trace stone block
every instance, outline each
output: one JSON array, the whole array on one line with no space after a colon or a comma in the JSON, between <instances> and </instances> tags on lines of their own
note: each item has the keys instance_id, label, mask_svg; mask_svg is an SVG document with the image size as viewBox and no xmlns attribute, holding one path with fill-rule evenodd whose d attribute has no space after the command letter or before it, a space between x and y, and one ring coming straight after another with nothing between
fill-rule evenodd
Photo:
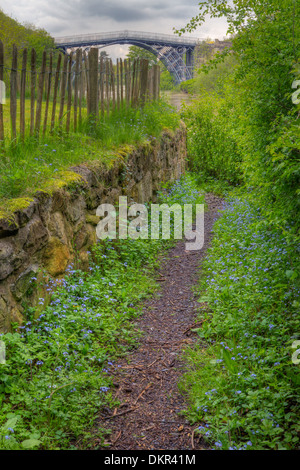
<instances>
[{"instance_id":1,"label":"stone block","mask_svg":"<svg viewBox=\"0 0 300 470\"><path fill-rule=\"evenodd\" d=\"M43 264L46 270L51 276L55 277L64 273L67 267L69 261L71 257L70 252L68 246L64 244L56 237L51 237L44 251Z\"/></svg>"}]
</instances>

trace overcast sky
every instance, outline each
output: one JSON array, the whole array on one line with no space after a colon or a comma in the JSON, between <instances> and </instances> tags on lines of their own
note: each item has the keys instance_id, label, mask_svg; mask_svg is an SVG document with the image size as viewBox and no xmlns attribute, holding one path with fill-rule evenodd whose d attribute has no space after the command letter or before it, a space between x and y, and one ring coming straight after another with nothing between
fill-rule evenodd
<instances>
[{"instance_id":1,"label":"overcast sky","mask_svg":"<svg viewBox=\"0 0 300 470\"><path fill-rule=\"evenodd\" d=\"M50 0L0 0L0 8L7 14L22 23L32 23L46 30L54 37L102 32L128 30L173 34L173 28L182 28L198 12L198 0ZM222 39L226 34L226 22L222 20L208 20L205 25L193 32L192 36L203 38ZM106 49L111 56L123 56L127 50L126 46L115 46Z\"/></svg>"}]
</instances>

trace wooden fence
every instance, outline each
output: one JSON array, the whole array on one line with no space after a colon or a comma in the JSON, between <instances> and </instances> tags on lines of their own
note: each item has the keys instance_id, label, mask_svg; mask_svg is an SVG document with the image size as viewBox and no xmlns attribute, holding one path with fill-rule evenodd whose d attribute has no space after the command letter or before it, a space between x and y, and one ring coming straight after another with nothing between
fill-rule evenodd
<instances>
[{"instance_id":1,"label":"wooden fence","mask_svg":"<svg viewBox=\"0 0 300 470\"><path fill-rule=\"evenodd\" d=\"M146 100L155 100L159 98L160 78L160 68L157 64L150 68L147 60L118 59L114 66L112 60L101 57L97 48L91 48L88 54L80 49L68 55L55 52L43 52L41 65L37 67L37 55L34 48L29 52L24 48L20 58L17 49L13 45L12 61L7 68L4 62L4 47L0 39L0 78L6 85L7 105L0 104L0 142L6 138L15 139L19 136L24 139L26 135L38 136L47 132L53 132L56 127L64 128L67 133L72 129L76 132L83 116L108 117L111 112L124 106L143 106ZM4 106L9 106L10 127L5 119Z\"/></svg>"}]
</instances>

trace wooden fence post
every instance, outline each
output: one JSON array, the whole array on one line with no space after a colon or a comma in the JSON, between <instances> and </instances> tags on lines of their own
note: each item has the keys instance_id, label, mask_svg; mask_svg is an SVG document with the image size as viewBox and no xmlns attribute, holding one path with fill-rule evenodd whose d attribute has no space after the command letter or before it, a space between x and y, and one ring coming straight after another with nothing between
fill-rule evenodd
<instances>
[{"instance_id":1,"label":"wooden fence post","mask_svg":"<svg viewBox=\"0 0 300 470\"><path fill-rule=\"evenodd\" d=\"M126 58L124 61L124 74L125 92L125 98L126 104L128 107L129 102L128 97L129 93L128 92L128 62Z\"/></svg>"},{"instance_id":2,"label":"wooden fence post","mask_svg":"<svg viewBox=\"0 0 300 470\"><path fill-rule=\"evenodd\" d=\"M123 106L124 95L123 90L123 62L121 58L120 61L120 90L121 94L120 98L121 102L121 106Z\"/></svg>"},{"instance_id":3,"label":"wooden fence post","mask_svg":"<svg viewBox=\"0 0 300 470\"><path fill-rule=\"evenodd\" d=\"M116 83L117 101L117 108L119 111L120 107L120 89L119 84L120 86L119 71L120 67L119 66L119 59L117 59L116 66Z\"/></svg>"},{"instance_id":4,"label":"wooden fence post","mask_svg":"<svg viewBox=\"0 0 300 470\"><path fill-rule=\"evenodd\" d=\"M93 115L98 119L99 109L98 86L98 48L91 48L88 55L89 63L89 85L88 108L88 114Z\"/></svg>"},{"instance_id":5,"label":"wooden fence post","mask_svg":"<svg viewBox=\"0 0 300 470\"><path fill-rule=\"evenodd\" d=\"M155 100L159 99L159 95L160 77L160 66L158 65L154 65L153 68L153 99Z\"/></svg>"},{"instance_id":6,"label":"wooden fence post","mask_svg":"<svg viewBox=\"0 0 300 470\"><path fill-rule=\"evenodd\" d=\"M46 67L46 60L47 56L46 55L46 51L43 52L42 64L39 76L38 90L37 99L36 115L35 130L36 134L39 135L40 126L41 120L42 105L43 97L43 90L44 82Z\"/></svg>"},{"instance_id":7,"label":"wooden fence post","mask_svg":"<svg viewBox=\"0 0 300 470\"><path fill-rule=\"evenodd\" d=\"M31 137L34 133L35 117L35 98L36 76L36 52L34 48L31 51L31 73L30 102L30 133Z\"/></svg>"},{"instance_id":8,"label":"wooden fence post","mask_svg":"<svg viewBox=\"0 0 300 470\"><path fill-rule=\"evenodd\" d=\"M84 50L84 86L86 101L87 113L88 115L88 108L89 102L88 104L89 88L89 70L88 59L87 55Z\"/></svg>"},{"instance_id":9,"label":"wooden fence post","mask_svg":"<svg viewBox=\"0 0 300 470\"><path fill-rule=\"evenodd\" d=\"M20 93L20 131L21 139L24 140L25 136L25 99L26 77L27 55L27 50L26 47L23 51L22 68L21 72Z\"/></svg>"},{"instance_id":10,"label":"wooden fence post","mask_svg":"<svg viewBox=\"0 0 300 470\"><path fill-rule=\"evenodd\" d=\"M78 103L78 95L79 69L80 65L81 49L78 48L76 52L75 72L74 83L74 132L76 132L77 128L77 123Z\"/></svg>"},{"instance_id":11,"label":"wooden fence post","mask_svg":"<svg viewBox=\"0 0 300 470\"><path fill-rule=\"evenodd\" d=\"M110 72L111 77L111 81L112 97L112 111L114 111L115 110L116 100L115 80L115 75L113 67L113 63L111 59L110 61L110 68L111 74Z\"/></svg>"},{"instance_id":12,"label":"wooden fence post","mask_svg":"<svg viewBox=\"0 0 300 470\"><path fill-rule=\"evenodd\" d=\"M105 69L106 73L105 72L106 90L106 103L107 113L107 117L109 117L110 105L110 97L109 88L110 90L109 83L109 62L107 58L105 64L106 65Z\"/></svg>"},{"instance_id":13,"label":"wooden fence post","mask_svg":"<svg viewBox=\"0 0 300 470\"><path fill-rule=\"evenodd\" d=\"M73 53L71 52L69 56L68 70L67 81L67 93L68 91L67 100L67 111L66 128L66 132L69 133L70 125L71 114L72 100L72 84L71 79L72 67L72 63Z\"/></svg>"},{"instance_id":14,"label":"wooden fence post","mask_svg":"<svg viewBox=\"0 0 300 470\"><path fill-rule=\"evenodd\" d=\"M79 69L79 121L81 124L82 120L82 108L83 90L83 56L81 48L80 50Z\"/></svg>"},{"instance_id":15,"label":"wooden fence post","mask_svg":"<svg viewBox=\"0 0 300 470\"><path fill-rule=\"evenodd\" d=\"M140 81L140 101L142 106L144 106L147 97L148 85L148 69L149 61L145 59L142 59L141 62Z\"/></svg>"},{"instance_id":16,"label":"wooden fence post","mask_svg":"<svg viewBox=\"0 0 300 470\"><path fill-rule=\"evenodd\" d=\"M135 107L138 103L140 94L140 72L141 74L140 65L140 59L137 59L136 61L135 80L135 86L133 92L133 100Z\"/></svg>"},{"instance_id":17,"label":"wooden fence post","mask_svg":"<svg viewBox=\"0 0 300 470\"><path fill-rule=\"evenodd\" d=\"M58 87L60 71L62 55L60 54L59 54L57 62L56 70L55 75L54 89L53 96L52 110L51 123L50 132L53 132L55 124L55 120L56 106L57 101Z\"/></svg>"},{"instance_id":18,"label":"wooden fence post","mask_svg":"<svg viewBox=\"0 0 300 470\"><path fill-rule=\"evenodd\" d=\"M46 104L44 120L43 131L43 135L45 135L46 130L47 126L48 114L49 104L51 88L52 74L52 52L50 52L49 63L49 69L47 83L46 97Z\"/></svg>"},{"instance_id":19,"label":"wooden fence post","mask_svg":"<svg viewBox=\"0 0 300 470\"><path fill-rule=\"evenodd\" d=\"M12 138L15 139L16 137L16 126L17 104L17 54L18 56L17 48L14 44L13 46L12 65L10 77L10 112L11 120Z\"/></svg>"},{"instance_id":20,"label":"wooden fence post","mask_svg":"<svg viewBox=\"0 0 300 470\"><path fill-rule=\"evenodd\" d=\"M148 72L148 99L151 101L153 98L153 70L154 72L153 66Z\"/></svg>"},{"instance_id":21,"label":"wooden fence post","mask_svg":"<svg viewBox=\"0 0 300 470\"><path fill-rule=\"evenodd\" d=\"M131 90L130 99L132 104L134 104L135 93L136 79L136 70L137 62L135 59L133 62L132 75L131 84Z\"/></svg>"},{"instance_id":22,"label":"wooden fence post","mask_svg":"<svg viewBox=\"0 0 300 470\"><path fill-rule=\"evenodd\" d=\"M42 65L39 72L36 105L35 110L35 93L37 73L36 66L36 49L31 49L31 62L30 69L31 73L30 88L30 135L39 136L41 124L42 113L45 97L45 109L43 125L43 136L47 129L49 106L52 98L52 109L50 130L52 133L54 129L59 89L60 93L59 123L61 127L64 114L64 106L67 92L67 108L66 129L69 133L71 122L71 114L74 119L74 132L78 127L78 106L79 108L79 119L81 119L81 107L84 90L83 85L84 71L86 75L87 105L88 114L99 118L99 100L101 104L101 115L105 116L105 107L107 118L117 107L118 111L126 100L126 106L144 105L147 99L159 99L160 69L159 65L154 65L150 71L148 60L144 59L134 61L118 59L115 69L111 59L99 59L98 48L93 48L89 51L88 58L80 49L76 50L74 88L73 90L72 69L73 57L72 53L64 56L63 70L61 74L62 54L58 56L56 68L54 72L53 55L51 51L49 57L49 65L47 69L47 52L43 51ZM10 77L10 99L11 139L17 139L17 119L18 51L14 44ZM27 49L24 49L22 57L22 67L20 77L20 137L24 141L26 130L26 112L25 107L26 101ZM4 78L4 48L0 39L0 80ZM4 126L3 109L0 102L0 143L4 141ZM74 95L74 111L72 107L72 101ZM54 79L53 94L52 92L52 83ZM47 71L48 79L44 79Z\"/></svg>"},{"instance_id":23,"label":"wooden fence post","mask_svg":"<svg viewBox=\"0 0 300 470\"><path fill-rule=\"evenodd\" d=\"M127 64L127 72L128 88L127 90L128 94L128 106L130 106L131 102L132 85L133 83L131 75L132 73L132 63L130 59L128 59Z\"/></svg>"},{"instance_id":24,"label":"wooden fence post","mask_svg":"<svg viewBox=\"0 0 300 470\"><path fill-rule=\"evenodd\" d=\"M64 113L64 106L65 96L67 77L68 54L65 54L64 59L62 72L62 76L60 86L60 101L59 120L59 124L61 127Z\"/></svg>"},{"instance_id":25,"label":"wooden fence post","mask_svg":"<svg viewBox=\"0 0 300 470\"><path fill-rule=\"evenodd\" d=\"M100 61L100 79L99 77L100 85L100 94L101 112L101 116L103 117L105 112L104 101L104 93L105 75L104 77L105 72L104 61L103 56L101 56Z\"/></svg>"}]
</instances>

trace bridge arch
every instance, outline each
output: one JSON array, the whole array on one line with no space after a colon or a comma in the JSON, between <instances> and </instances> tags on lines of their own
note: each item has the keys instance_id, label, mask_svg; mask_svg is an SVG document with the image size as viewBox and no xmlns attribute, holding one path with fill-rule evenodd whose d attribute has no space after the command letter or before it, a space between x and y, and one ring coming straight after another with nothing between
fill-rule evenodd
<instances>
[{"instance_id":1,"label":"bridge arch","mask_svg":"<svg viewBox=\"0 0 300 470\"><path fill-rule=\"evenodd\" d=\"M100 33L92 35L86 35L69 37L57 38L55 40L56 47L63 50L65 53L69 49L76 49L79 47L86 49L93 47L103 48L111 45L126 44L134 45L144 49L154 54L166 67L173 77L176 84L193 77L193 59L194 49L199 39L181 38L169 35L152 33L147 33L124 31L115 33Z\"/></svg>"},{"instance_id":2,"label":"bridge arch","mask_svg":"<svg viewBox=\"0 0 300 470\"><path fill-rule=\"evenodd\" d=\"M150 44L147 44L141 41L136 40L132 40L125 43L120 41L100 46L98 45L99 49L106 47L109 45L128 44L137 46L148 51L152 53L165 65L166 69L170 72L174 79L175 83L179 83L192 77L191 71L187 69L184 59L185 50L181 45L176 48L167 47L161 47Z\"/></svg>"}]
</instances>

